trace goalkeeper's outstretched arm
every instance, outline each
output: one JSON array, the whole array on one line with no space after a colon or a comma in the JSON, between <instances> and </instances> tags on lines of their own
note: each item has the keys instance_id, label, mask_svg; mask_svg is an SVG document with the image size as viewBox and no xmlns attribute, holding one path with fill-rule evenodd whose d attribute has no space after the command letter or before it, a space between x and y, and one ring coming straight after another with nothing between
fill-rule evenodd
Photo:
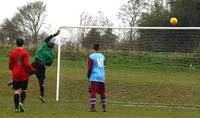
<instances>
[{"instance_id":1,"label":"goalkeeper's outstretched arm","mask_svg":"<svg viewBox=\"0 0 200 118\"><path fill-rule=\"evenodd\" d=\"M58 35L59 33L60 35L60 31L59 29L56 33L49 36L45 39L45 42L48 44L52 38Z\"/></svg>"}]
</instances>

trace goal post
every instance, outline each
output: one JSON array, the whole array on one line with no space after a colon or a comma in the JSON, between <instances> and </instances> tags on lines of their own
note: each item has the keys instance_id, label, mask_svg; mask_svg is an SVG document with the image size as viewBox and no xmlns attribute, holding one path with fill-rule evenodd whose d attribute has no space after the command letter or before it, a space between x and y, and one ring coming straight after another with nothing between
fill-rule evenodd
<instances>
[{"instance_id":1,"label":"goal post","mask_svg":"<svg viewBox=\"0 0 200 118\"><path fill-rule=\"evenodd\" d=\"M60 38L58 41L58 49L57 62L57 77L56 81L57 79L56 88L56 101L59 101L59 92L60 78L60 57L61 51L60 53L61 47Z\"/></svg>"},{"instance_id":2,"label":"goal post","mask_svg":"<svg viewBox=\"0 0 200 118\"><path fill-rule=\"evenodd\" d=\"M60 100L60 91L61 65L62 56L66 54L62 54L62 52L65 48L61 47L63 46L72 48L76 48L77 52L76 56L80 56L78 53L80 53L80 49L91 49L92 44L96 43L100 43L107 52L111 50L126 52L131 51L130 55L135 59L147 59L147 58L151 60L158 59L158 62L163 61L163 62L170 61L169 63L179 63L178 61L182 61L178 56L185 56L189 53L196 53L200 52L200 27L122 27L100 26L61 26L59 29L63 32L61 37L58 41L57 70L56 98L56 102ZM146 52L153 52L148 54L161 53L163 52L166 53L166 57L162 55L155 55L155 57L150 57L152 56L145 57ZM185 54L179 55L176 57L169 57L178 52ZM191 56L192 60L187 60L189 64L196 63ZM137 52L142 52L144 57L140 57ZM111 29L111 31L106 32L107 29ZM90 32L93 28L96 31ZM83 51L85 58L87 55ZM111 52L113 53L109 55L114 55L115 52ZM92 36L91 32L96 34ZM165 60L161 60L164 58L169 58ZM66 57L62 58L66 60ZM67 54L72 53L68 52ZM177 60L173 59L176 58ZM163 56L163 57L158 56ZM73 57L68 57L71 58Z\"/></svg>"}]
</instances>

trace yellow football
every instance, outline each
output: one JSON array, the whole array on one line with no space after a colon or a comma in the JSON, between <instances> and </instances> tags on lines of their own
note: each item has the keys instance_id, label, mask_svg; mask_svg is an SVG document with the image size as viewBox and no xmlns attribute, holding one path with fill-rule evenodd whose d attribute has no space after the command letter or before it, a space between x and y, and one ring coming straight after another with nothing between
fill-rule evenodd
<instances>
[{"instance_id":1,"label":"yellow football","mask_svg":"<svg viewBox=\"0 0 200 118\"><path fill-rule=\"evenodd\" d=\"M170 24L175 25L178 23L178 19L174 17L170 19Z\"/></svg>"}]
</instances>

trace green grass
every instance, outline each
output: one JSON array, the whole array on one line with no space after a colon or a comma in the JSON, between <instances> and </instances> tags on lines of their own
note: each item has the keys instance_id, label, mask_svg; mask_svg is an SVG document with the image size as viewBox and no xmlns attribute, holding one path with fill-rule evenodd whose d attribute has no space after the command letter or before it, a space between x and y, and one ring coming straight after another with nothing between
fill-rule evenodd
<instances>
[{"instance_id":1,"label":"green grass","mask_svg":"<svg viewBox=\"0 0 200 118\"><path fill-rule=\"evenodd\" d=\"M100 111L94 112L96 113L91 113L86 110L87 108L85 104L82 103L78 104L80 103L58 102L58 103L51 101L51 103L46 103L48 104L42 105L38 104L37 101L33 102L32 100L31 103L36 104L34 105L26 105L27 109L27 111L23 113L16 113L12 111L12 108L3 108L3 112L1 109L1 117L4 118L14 118L12 117L19 118L28 118L26 117L34 118L45 117L52 118L92 118L90 117L99 118L149 118L198 118L199 116L199 110L193 109L174 109L162 108L142 107L126 107L114 105L110 105L109 108L109 112L104 113ZM30 103L30 101L26 101L28 102Z\"/></svg>"},{"instance_id":2,"label":"green grass","mask_svg":"<svg viewBox=\"0 0 200 118\"><path fill-rule=\"evenodd\" d=\"M196 105L200 105L200 76L199 69L193 70L186 66L167 64L161 64L127 59L127 61L120 62L121 58L109 59L108 58L106 70L106 83L107 87L106 90L108 102L108 112L104 113L101 110L98 96L97 113L92 113L88 112L88 93L86 75L87 68L85 60L70 61L68 60L62 60L61 65L60 99L59 103L55 101L56 87L56 66L55 64L51 67L47 69L46 90L47 103L43 104L38 100L39 92L38 83L37 79L33 76L30 78L27 98L24 105L26 111L23 113L15 113L13 107L13 91L6 85L10 76L10 72L7 66L7 56L0 56L0 62L0 110L1 118L44 118L92 118L90 117L99 118L199 118L200 114L200 108ZM191 105L191 107L180 108L173 105L181 106Z\"/></svg>"}]
</instances>

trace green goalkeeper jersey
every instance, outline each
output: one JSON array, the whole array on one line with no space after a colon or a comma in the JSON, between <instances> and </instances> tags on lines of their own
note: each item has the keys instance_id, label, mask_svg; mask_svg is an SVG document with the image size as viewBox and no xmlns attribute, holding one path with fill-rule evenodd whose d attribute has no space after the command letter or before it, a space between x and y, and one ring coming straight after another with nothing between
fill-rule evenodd
<instances>
[{"instance_id":1,"label":"green goalkeeper jersey","mask_svg":"<svg viewBox=\"0 0 200 118\"><path fill-rule=\"evenodd\" d=\"M36 52L35 58L39 59L40 60L42 64L49 66L53 63L54 56L52 51L49 47L48 49L48 44L45 42L43 42L42 45Z\"/></svg>"}]
</instances>

